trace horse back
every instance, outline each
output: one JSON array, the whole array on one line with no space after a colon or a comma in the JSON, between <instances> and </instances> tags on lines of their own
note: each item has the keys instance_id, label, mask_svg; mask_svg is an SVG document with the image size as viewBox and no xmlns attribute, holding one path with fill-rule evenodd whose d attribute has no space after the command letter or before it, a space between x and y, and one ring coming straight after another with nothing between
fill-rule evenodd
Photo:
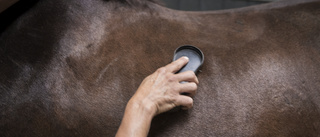
<instances>
[{"instance_id":1,"label":"horse back","mask_svg":"<svg viewBox=\"0 0 320 137\"><path fill-rule=\"evenodd\" d=\"M194 99L194 108L190 110L170 112L155 117L150 130L150 136L306 136L318 136L320 129L320 95L320 38L319 1L285 1L267 5L233 10L206 12L187 12L171 10L149 1L136 2L132 1L121 2L111 1L40 1L36 6L16 21L0 38L1 68L0 67L1 115L0 134L4 136L106 136L113 136L116 132L121 120L126 103L134 93L142 80L158 68L171 62L173 52L176 47L187 44L195 45L205 52L205 62L198 75L200 82L196 97Z\"/></svg>"}]
</instances>

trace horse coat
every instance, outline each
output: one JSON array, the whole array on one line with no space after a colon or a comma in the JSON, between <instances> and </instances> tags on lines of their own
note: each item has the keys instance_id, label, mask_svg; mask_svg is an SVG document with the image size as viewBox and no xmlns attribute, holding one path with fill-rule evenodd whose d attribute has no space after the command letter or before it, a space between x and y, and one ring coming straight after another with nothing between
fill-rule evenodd
<instances>
[{"instance_id":1,"label":"horse coat","mask_svg":"<svg viewBox=\"0 0 320 137\"><path fill-rule=\"evenodd\" d=\"M140 0L42 0L13 23L0 36L0 136L114 136L120 124L126 104L144 78L160 67L171 62L174 50L181 45L194 45L202 49L205 55L205 62L198 76L200 83L194 101L194 107L189 110L164 113L154 118L150 131L149 136L315 136L320 136L320 0L287 0L261 5L237 9L201 12L178 11L166 8L152 1Z\"/></svg>"}]
</instances>

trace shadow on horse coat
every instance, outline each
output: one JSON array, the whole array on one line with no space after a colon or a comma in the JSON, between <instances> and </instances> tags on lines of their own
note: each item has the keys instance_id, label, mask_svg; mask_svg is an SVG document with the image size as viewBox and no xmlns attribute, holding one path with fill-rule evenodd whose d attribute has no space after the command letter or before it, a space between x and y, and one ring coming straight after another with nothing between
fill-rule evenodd
<instances>
[{"instance_id":1,"label":"shadow on horse coat","mask_svg":"<svg viewBox=\"0 0 320 137\"><path fill-rule=\"evenodd\" d=\"M143 79L158 68L165 65L171 61L173 52L178 46L188 44L197 46L205 52L206 60L198 76L200 83L194 102L194 109L161 114L154 119L149 135L154 136L290 136L319 136L320 130L320 2L316 0L290 0L238 9L202 12L187 12L168 9L151 1L139 0L106 1L98 0L43 0L13 23L0 37L0 136L114 136L120 123L126 103L133 94Z\"/></svg>"}]
</instances>

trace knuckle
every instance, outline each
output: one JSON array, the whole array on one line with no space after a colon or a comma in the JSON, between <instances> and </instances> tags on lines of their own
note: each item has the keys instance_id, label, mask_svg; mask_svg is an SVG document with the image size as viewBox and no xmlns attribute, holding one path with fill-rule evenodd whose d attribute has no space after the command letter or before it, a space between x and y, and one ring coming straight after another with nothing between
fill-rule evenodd
<instances>
[{"instance_id":1,"label":"knuckle","mask_svg":"<svg viewBox=\"0 0 320 137\"><path fill-rule=\"evenodd\" d=\"M189 71L187 72L190 77L196 77L195 73L193 71Z\"/></svg>"},{"instance_id":2,"label":"knuckle","mask_svg":"<svg viewBox=\"0 0 320 137\"><path fill-rule=\"evenodd\" d=\"M191 88L195 90L197 90L198 87L196 83L191 83Z\"/></svg>"},{"instance_id":3,"label":"knuckle","mask_svg":"<svg viewBox=\"0 0 320 137\"><path fill-rule=\"evenodd\" d=\"M166 80L167 78L168 82L173 82L177 80L177 78L173 75L166 75Z\"/></svg>"},{"instance_id":4,"label":"knuckle","mask_svg":"<svg viewBox=\"0 0 320 137\"><path fill-rule=\"evenodd\" d=\"M147 81L153 80L152 79L153 75L148 75L150 76L145 77L143 81L141 82L143 83Z\"/></svg>"},{"instance_id":5,"label":"knuckle","mask_svg":"<svg viewBox=\"0 0 320 137\"><path fill-rule=\"evenodd\" d=\"M153 74L150 75L145 78L145 80L148 79L152 79L153 75Z\"/></svg>"},{"instance_id":6,"label":"knuckle","mask_svg":"<svg viewBox=\"0 0 320 137\"><path fill-rule=\"evenodd\" d=\"M171 90L172 88L172 91L176 92L180 91L180 87L176 86L172 86Z\"/></svg>"},{"instance_id":7,"label":"knuckle","mask_svg":"<svg viewBox=\"0 0 320 137\"><path fill-rule=\"evenodd\" d=\"M162 74L166 72L166 68L164 67L162 67L156 70L158 71L155 72Z\"/></svg>"},{"instance_id":8,"label":"knuckle","mask_svg":"<svg viewBox=\"0 0 320 137\"><path fill-rule=\"evenodd\" d=\"M171 97L171 103L177 103L178 102L178 98L174 95L173 94L169 97Z\"/></svg>"},{"instance_id":9,"label":"knuckle","mask_svg":"<svg viewBox=\"0 0 320 137\"><path fill-rule=\"evenodd\" d=\"M197 77L196 76L195 72L191 71L193 77Z\"/></svg>"},{"instance_id":10,"label":"knuckle","mask_svg":"<svg viewBox=\"0 0 320 137\"><path fill-rule=\"evenodd\" d=\"M193 83L194 81L197 85L199 83L198 79L196 75L193 71L189 71L188 76L189 74L189 76L192 80Z\"/></svg>"}]
</instances>

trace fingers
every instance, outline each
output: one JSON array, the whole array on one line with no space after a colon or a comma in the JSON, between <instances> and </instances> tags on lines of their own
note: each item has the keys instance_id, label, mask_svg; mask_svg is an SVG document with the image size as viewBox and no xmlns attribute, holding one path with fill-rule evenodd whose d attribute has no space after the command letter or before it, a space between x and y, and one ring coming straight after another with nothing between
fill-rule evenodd
<instances>
[{"instance_id":1,"label":"fingers","mask_svg":"<svg viewBox=\"0 0 320 137\"><path fill-rule=\"evenodd\" d=\"M188 109L192 108L193 104L193 99L191 97L185 96L179 96L178 100L177 98L176 106L182 106L183 109Z\"/></svg>"},{"instance_id":2,"label":"fingers","mask_svg":"<svg viewBox=\"0 0 320 137\"><path fill-rule=\"evenodd\" d=\"M179 94L184 95L191 96L189 97L194 97L196 93L197 87L198 86L194 83L186 83L178 85L180 86L180 90Z\"/></svg>"},{"instance_id":3,"label":"fingers","mask_svg":"<svg viewBox=\"0 0 320 137\"><path fill-rule=\"evenodd\" d=\"M184 81L191 82L195 82L193 83L199 84L199 83L198 79L193 71L188 71L184 72L176 74L177 80L179 80L179 82Z\"/></svg>"},{"instance_id":4,"label":"fingers","mask_svg":"<svg viewBox=\"0 0 320 137\"><path fill-rule=\"evenodd\" d=\"M184 56L185 57L182 57L175 61L171 63L164 67L168 70L168 71L174 73L180 70L183 66L187 64L189 60L189 58Z\"/></svg>"}]
</instances>

